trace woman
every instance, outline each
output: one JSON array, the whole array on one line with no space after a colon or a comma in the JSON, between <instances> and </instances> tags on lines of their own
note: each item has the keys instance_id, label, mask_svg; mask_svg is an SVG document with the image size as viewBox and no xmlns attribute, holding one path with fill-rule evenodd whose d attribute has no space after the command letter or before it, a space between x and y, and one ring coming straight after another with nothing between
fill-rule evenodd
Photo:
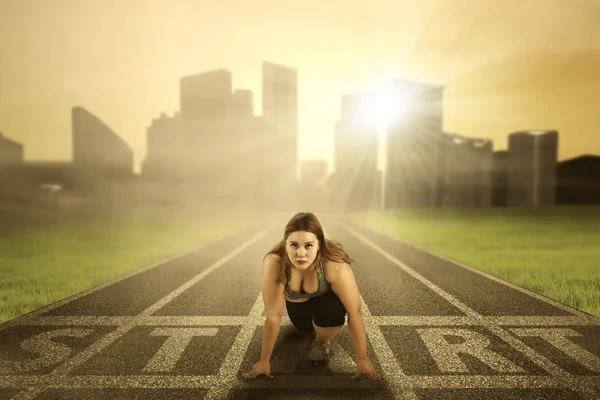
<instances>
[{"instance_id":1,"label":"woman","mask_svg":"<svg viewBox=\"0 0 600 400\"><path fill-rule=\"evenodd\" d=\"M348 255L338 243L325 238L322 227L316 216L311 213L297 213L286 225L283 239L273 247L263 260L261 279L261 289L266 312L266 319L260 360L255 363L251 371L243 374L243 378L253 378L263 374L268 378L274 378L270 373L270 358L280 327L283 314L284 299L289 318L296 329L303 333L316 332L310 356L313 365L324 365L328 362L329 352L329 342L344 326L346 312L348 316L348 324L353 343L357 353L357 368L353 379L364 373L375 380L384 379L375 370L367 355L366 342L366 334L361 312L360 296L350 264L351 260Z\"/></svg>"}]
</instances>

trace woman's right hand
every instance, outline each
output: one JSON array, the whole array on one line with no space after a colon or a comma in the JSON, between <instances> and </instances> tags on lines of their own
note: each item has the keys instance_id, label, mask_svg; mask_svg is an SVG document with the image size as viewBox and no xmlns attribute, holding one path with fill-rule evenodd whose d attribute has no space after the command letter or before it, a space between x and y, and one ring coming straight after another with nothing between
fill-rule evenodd
<instances>
[{"instance_id":1,"label":"woman's right hand","mask_svg":"<svg viewBox=\"0 0 600 400\"><path fill-rule=\"evenodd\" d=\"M251 371L246 373L242 373L242 377L248 379L252 379L259 375L264 374L268 379L272 379L274 377L270 373L270 361L260 360L255 363Z\"/></svg>"}]
</instances>

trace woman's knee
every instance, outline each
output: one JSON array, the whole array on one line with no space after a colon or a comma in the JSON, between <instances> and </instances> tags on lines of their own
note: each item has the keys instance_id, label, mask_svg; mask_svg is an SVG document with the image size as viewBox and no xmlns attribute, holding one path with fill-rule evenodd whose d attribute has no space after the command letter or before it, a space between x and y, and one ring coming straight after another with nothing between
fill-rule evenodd
<instances>
[{"instance_id":1,"label":"woman's knee","mask_svg":"<svg viewBox=\"0 0 600 400\"><path fill-rule=\"evenodd\" d=\"M315 326L323 327L337 327L345 324L346 316L346 310L342 302L335 294L331 293L331 295L324 295L322 299L317 303L313 309Z\"/></svg>"},{"instance_id":2,"label":"woman's knee","mask_svg":"<svg viewBox=\"0 0 600 400\"><path fill-rule=\"evenodd\" d=\"M289 304L286 302L287 309L290 320L295 328L302 333L309 333L315 330L312 324L312 316L309 309L307 304L294 304L296 303Z\"/></svg>"},{"instance_id":3,"label":"woman's knee","mask_svg":"<svg viewBox=\"0 0 600 400\"><path fill-rule=\"evenodd\" d=\"M298 326L294 325L297 330L301 333L303 334L307 334L312 332L315 331L315 330L311 323L310 327L306 326L308 325L304 325Z\"/></svg>"},{"instance_id":4,"label":"woman's knee","mask_svg":"<svg viewBox=\"0 0 600 400\"><path fill-rule=\"evenodd\" d=\"M315 315L314 322L318 327L324 328L333 327L337 327L341 326L345 324L345 314L339 314L335 315Z\"/></svg>"}]
</instances>

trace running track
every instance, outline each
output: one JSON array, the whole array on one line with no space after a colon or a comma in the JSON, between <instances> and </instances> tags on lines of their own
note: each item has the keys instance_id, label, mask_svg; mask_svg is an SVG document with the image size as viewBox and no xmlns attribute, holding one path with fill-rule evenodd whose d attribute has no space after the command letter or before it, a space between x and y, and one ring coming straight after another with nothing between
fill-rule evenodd
<instances>
[{"instance_id":1,"label":"running track","mask_svg":"<svg viewBox=\"0 0 600 400\"><path fill-rule=\"evenodd\" d=\"M343 399L600 399L600 319L409 245L391 237L339 218L322 218L327 236L341 242L354 260L353 268L362 297L362 311L366 326L369 356L376 369L386 374L386 381L353 380L355 353L347 325L332 341L332 358L328 367L311 367L308 358L312 337L298 335L285 316L271 359L271 371L275 378L268 381L262 376L248 382L239 376L250 369L259 356L264 322L264 308L260 291L260 264L263 256L279 238L287 220L278 219L218 238L197 248L0 325L0 399Z\"/></svg>"}]
</instances>

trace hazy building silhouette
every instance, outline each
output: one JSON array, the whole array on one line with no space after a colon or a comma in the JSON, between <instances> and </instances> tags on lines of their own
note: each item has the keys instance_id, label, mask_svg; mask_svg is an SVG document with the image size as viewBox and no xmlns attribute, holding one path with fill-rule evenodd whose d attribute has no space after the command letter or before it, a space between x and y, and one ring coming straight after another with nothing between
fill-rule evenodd
<instances>
[{"instance_id":1,"label":"hazy building silhouette","mask_svg":"<svg viewBox=\"0 0 600 400\"><path fill-rule=\"evenodd\" d=\"M263 159L257 168L268 172L267 186L262 189L269 192L268 203L275 209L288 211L296 209L296 192L298 180L298 75L296 70L269 62L262 62L262 118L259 124L264 130L258 134L261 138L257 144L259 154L268 151L268 158Z\"/></svg>"},{"instance_id":2,"label":"hazy building silhouette","mask_svg":"<svg viewBox=\"0 0 600 400\"><path fill-rule=\"evenodd\" d=\"M271 193L278 190L272 180L272 171L277 169L277 158L271 157L272 154L277 153L277 141L272 138L276 135L272 131L273 127L266 122L263 116L255 118L253 123L254 139L251 147L252 153L252 166L250 170L252 174L251 197L251 201L253 209L258 210L269 210L273 205L271 198Z\"/></svg>"},{"instance_id":3,"label":"hazy building silhouette","mask_svg":"<svg viewBox=\"0 0 600 400\"><path fill-rule=\"evenodd\" d=\"M446 206L469 207L483 207L491 205L492 168L492 154L493 142L489 139L465 137L457 134L449 133L444 133L440 155L441 161L440 175L442 179L440 194L442 194L441 205Z\"/></svg>"},{"instance_id":4,"label":"hazy building silhouette","mask_svg":"<svg viewBox=\"0 0 600 400\"><path fill-rule=\"evenodd\" d=\"M5 202L41 206L50 205L54 206L58 195L47 189L54 186L55 191L73 191L76 185L76 176L71 162L59 161L26 161L28 162L16 163L0 168L0 202Z\"/></svg>"},{"instance_id":5,"label":"hazy building silhouette","mask_svg":"<svg viewBox=\"0 0 600 400\"><path fill-rule=\"evenodd\" d=\"M180 115L169 116L162 112L159 117L152 120L146 131L146 155L141 165L141 186L142 198L145 203L172 204L177 204L181 202L178 190L183 180L180 163L182 155L180 150L183 146L183 138L184 124Z\"/></svg>"},{"instance_id":6,"label":"hazy building silhouette","mask_svg":"<svg viewBox=\"0 0 600 400\"><path fill-rule=\"evenodd\" d=\"M300 182L303 184L310 184L320 186L324 184L327 177L328 165L325 160L312 159L306 160L301 163L301 169Z\"/></svg>"},{"instance_id":7,"label":"hazy building silhouette","mask_svg":"<svg viewBox=\"0 0 600 400\"><path fill-rule=\"evenodd\" d=\"M176 177L179 172L177 167L179 151L181 144L180 138L183 130L183 124L181 118L177 115L170 117L163 113L161 113L160 117L152 119L150 126L146 129L146 156L143 161L141 167L141 174L145 180L168 180Z\"/></svg>"},{"instance_id":8,"label":"hazy building silhouette","mask_svg":"<svg viewBox=\"0 0 600 400\"><path fill-rule=\"evenodd\" d=\"M75 181L74 185L80 195L86 198L87 203L112 204L112 205L137 203L138 199L136 177L133 171L133 152L130 146L104 122L83 107L76 106L72 108L72 174Z\"/></svg>"},{"instance_id":9,"label":"hazy building silhouette","mask_svg":"<svg viewBox=\"0 0 600 400\"><path fill-rule=\"evenodd\" d=\"M234 129L235 135L231 138L233 142L229 144L232 154L232 184L235 185L235 192L238 197L238 205L248 208L251 204L251 198L252 182L254 177L253 168L253 152L251 149L255 143L256 137L256 126L254 112L254 100L252 91L244 89L236 89L233 95L232 117L234 121Z\"/></svg>"},{"instance_id":10,"label":"hazy building silhouette","mask_svg":"<svg viewBox=\"0 0 600 400\"><path fill-rule=\"evenodd\" d=\"M508 205L508 169L509 155L508 150L493 151L492 158L492 178L491 201L491 205L497 207L503 207Z\"/></svg>"},{"instance_id":11,"label":"hazy building silhouette","mask_svg":"<svg viewBox=\"0 0 600 400\"><path fill-rule=\"evenodd\" d=\"M247 206L250 196L250 153L249 149L254 131L253 122L253 96L251 91L239 89L232 93L232 74L224 68L180 78L180 112L170 117L164 114L153 120L147 131L147 154L142 166L142 174L146 198L163 203L206 205L219 205L225 207Z\"/></svg>"},{"instance_id":12,"label":"hazy building silhouette","mask_svg":"<svg viewBox=\"0 0 600 400\"><path fill-rule=\"evenodd\" d=\"M594 155L584 155L560 162L557 166L557 205L566 205L600 204L600 156Z\"/></svg>"},{"instance_id":13,"label":"hazy building silhouette","mask_svg":"<svg viewBox=\"0 0 600 400\"><path fill-rule=\"evenodd\" d=\"M344 95L341 100L341 115L335 126L334 143L334 172L330 178L330 205L340 210L351 211L361 211L379 209L381 188L380 173L377 168L378 150L378 127L364 115L369 105L370 95L367 91Z\"/></svg>"},{"instance_id":14,"label":"hazy building silhouette","mask_svg":"<svg viewBox=\"0 0 600 400\"><path fill-rule=\"evenodd\" d=\"M510 133L508 142L509 157L508 168L508 181L509 185L508 200L508 206L547 206L556 204L556 167L558 156L558 132L554 130L533 130Z\"/></svg>"},{"instance_id":15,"label":"hazy building silhouette","mask_svg":"<svg viewBox=\"0 0 600 400\"><path fill-rule=\"evenodd\" d=\"M9 139L0 132L0 168L3 166L23 163L24 159L24 148L22 144L18 142Z\"/></svg>"},{"instance_id":16,"label":"hazy building silhouette","mask_svg":"<svg viewBox=\"0 0 600 400\"><path fill-rule=\"evenodd\" d=\"M28 186L37 187L44 185L56 184L65 189L71 189L75 188L77 182L77 178L73 163L68 161L29 161L23 163L20 167L22 174L22 178L27 182Z\"/></svg>"},{"instance_id":17,"label":"hazy building silhouette","mask_svg":"<svg viewBox=\"0 0 600 400\"><path fill-rule=\"evenodd\" d=\"M387 131L387 155L385 185L385 208L390 209L402 207L429 207L439 205L441 197L439 193L441 178L440 162L441 158L443 113L443 86L400 80L396 80L393 84L393 103L397 106L398 113Z\"/></svg>"},{"instance_id":18,"label":"hazy building silhouette","mask_svg":"<svg viewBox=\"0 0 600 400\"><path fill-rule=\"evenodd\" d=\"M326 208L327 204L327 198L326 183L327 179L328 165L325 160L305 160L300 165L300 179L298 187L298 195L299 201L298 208L306 210L322 210Z\"/></svg>"},{"instance_id":19,"label":"hazy building silhouette","mask_svg":"<svg viewBox=\"0 0 600 400\"><path fill-rule=\"evenodd\" d=\"M72 107L72 151L73 163L76 168L97 171L109 176L131 176L133 172L133 152L129 145L109 127L102 121L87 110L81 107Z\"/></svg>"},{"instance_id":20,"label":"hazy building silhouette","mask_svg":"<svg viewBox=\"0 0 600 400\"><path fill-rule=\"evenodd\" d=\"M22 173L22 166L24 162L24 148L22 144L18 142L9 139L0 132L0 202L19 202L24 197L18 193L23 192L24 181Z\"/></svg>"},{"instance_id":21,"label":"hazy building silhouette","mask_svg":"<svg viewBox=\"0 0 600 400\"><path fill-rule=\"evenodd\" d=\"M225 69L218 69L191 75L180 78L180 110L181 116L185 119L206 118L208 117L213 118L228 112L231 104L231 97L233 89L232 78L231 72Z\"/></svg>"}]
</instances>

